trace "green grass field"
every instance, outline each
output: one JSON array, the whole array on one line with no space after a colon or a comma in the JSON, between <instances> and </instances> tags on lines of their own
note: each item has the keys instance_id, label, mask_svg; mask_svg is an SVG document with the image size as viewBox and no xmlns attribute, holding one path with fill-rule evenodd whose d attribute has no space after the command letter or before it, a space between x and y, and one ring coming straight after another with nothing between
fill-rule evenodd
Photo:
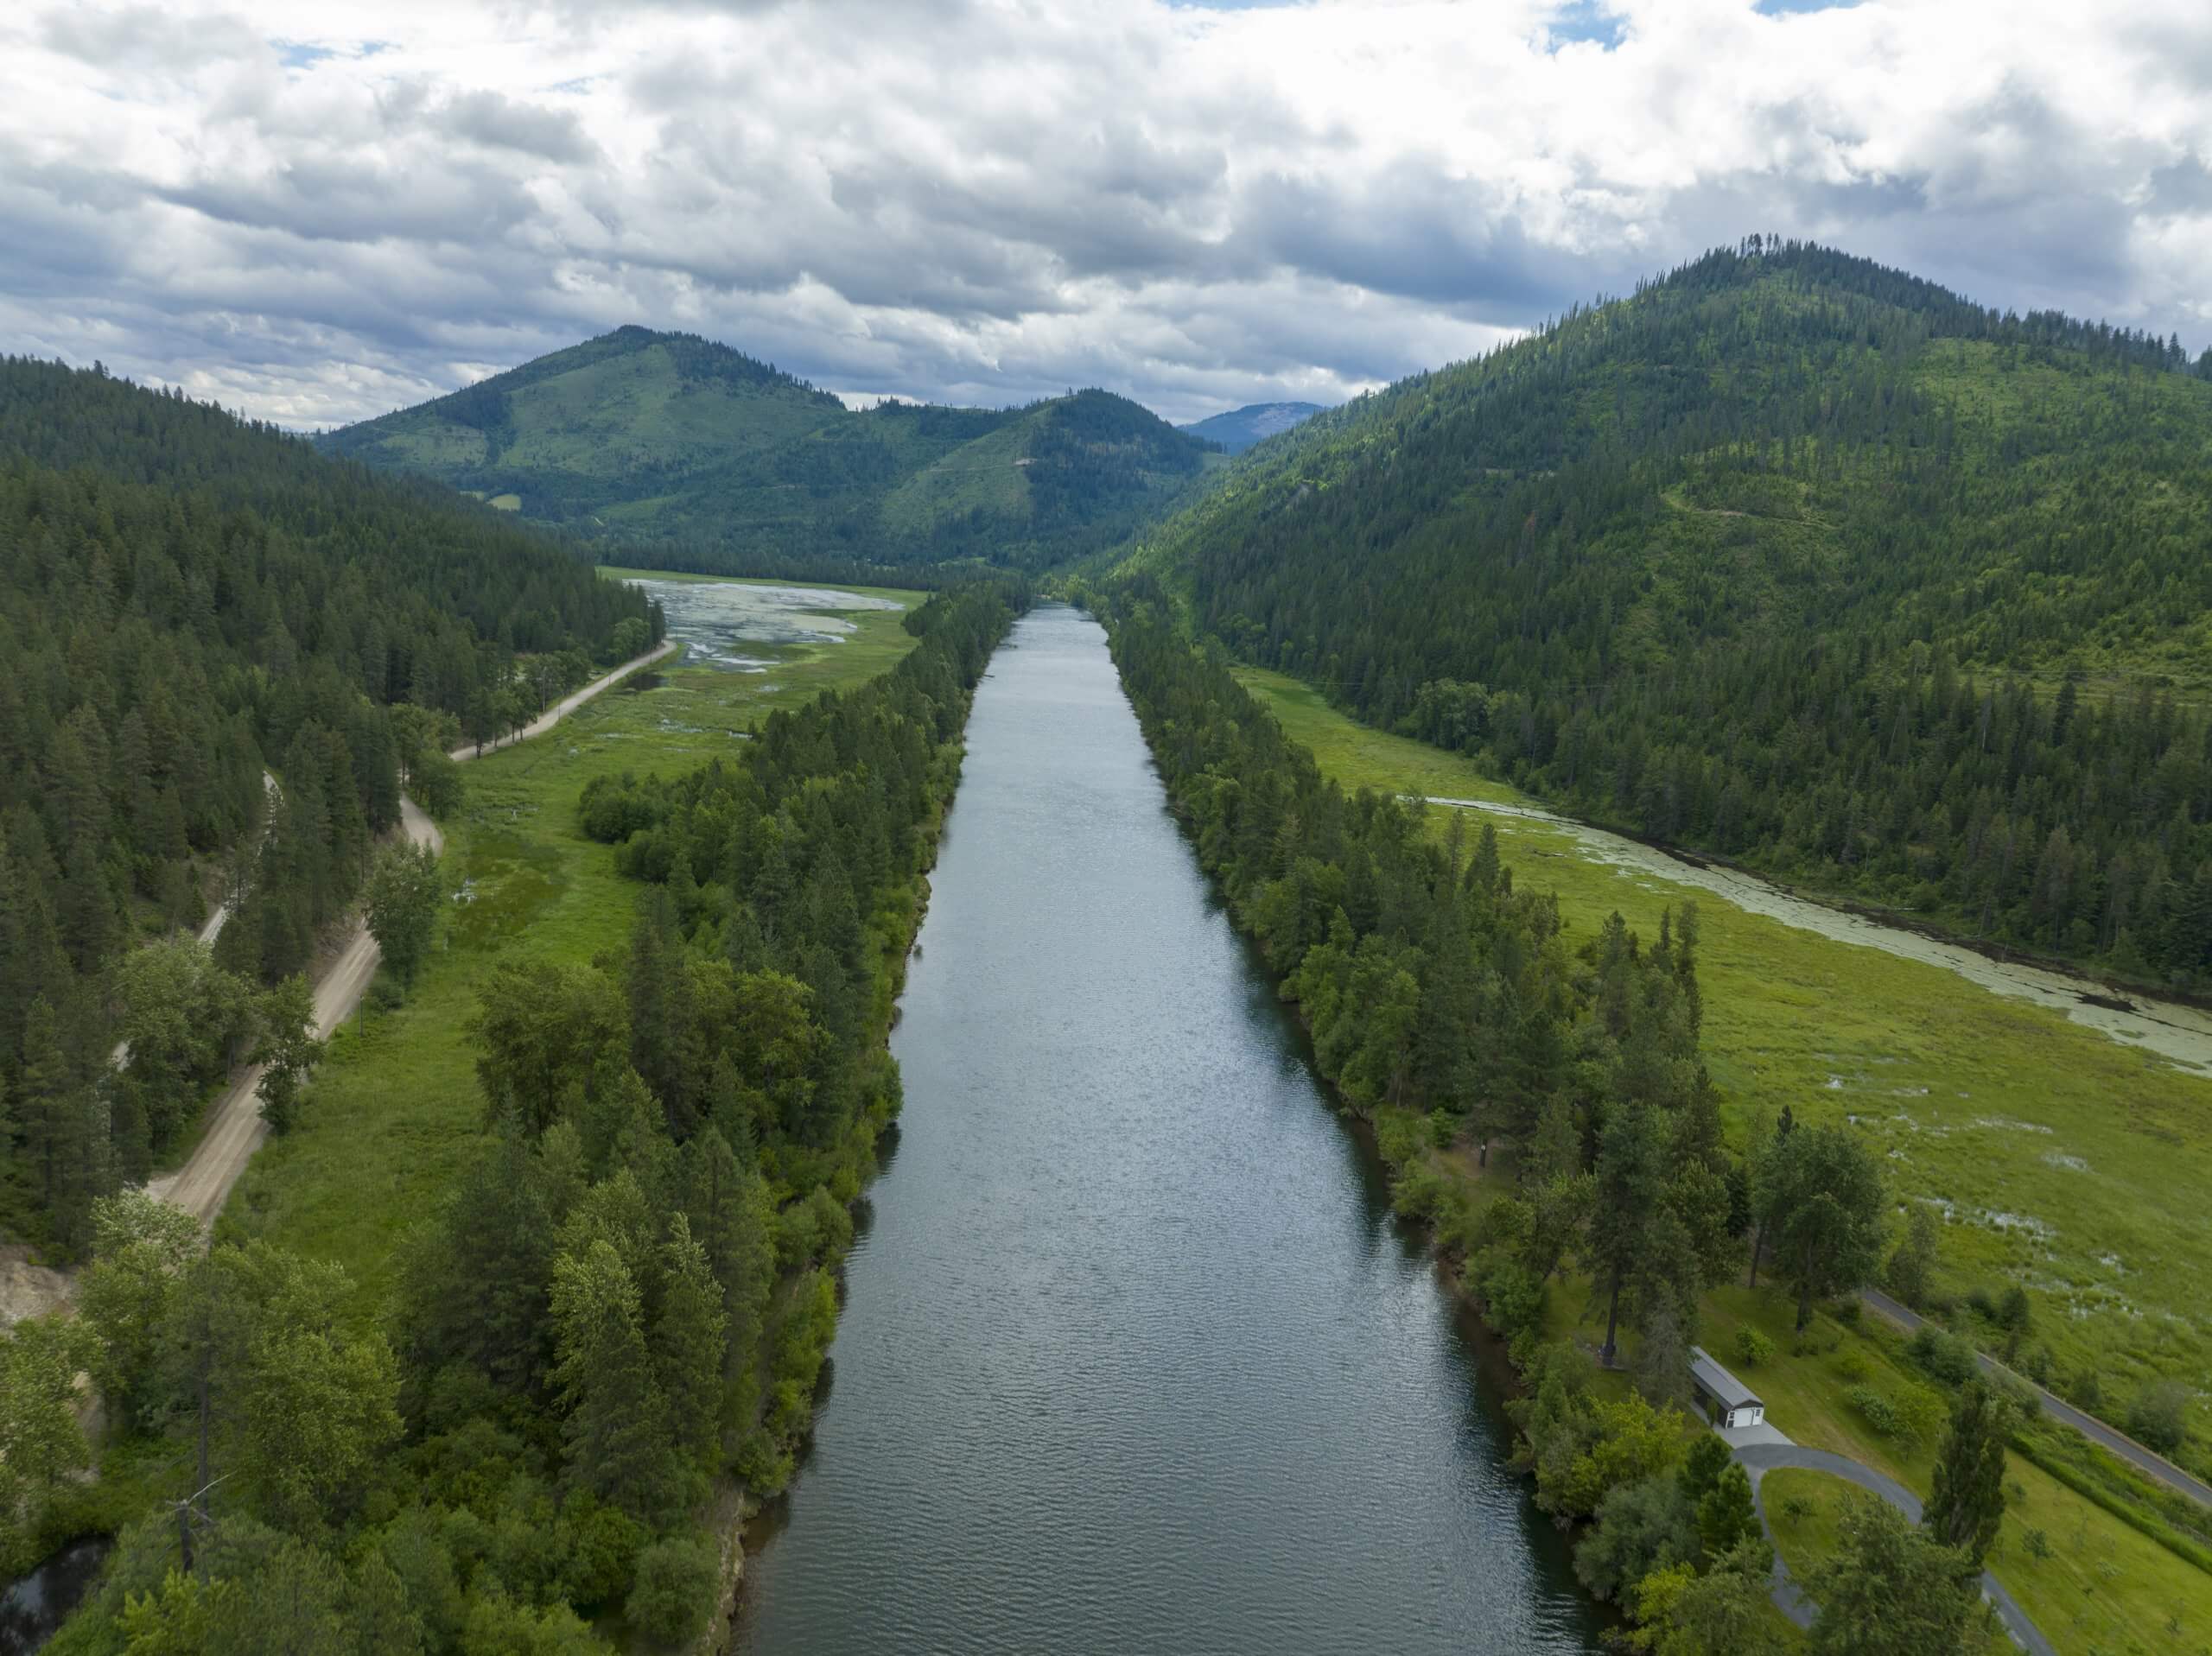
<instances>
[{"instance_id":1,"label":"green grass field","mask_svg":"<svg viewBox=\"0 0 2212 1656\"><path fill-rule=\"evenodd\" d=\"M2197 1194L2212 1184L2212 1083L2026 1002L1998 996L1945 969L1802 931L1737 908L1713 894L1586 860L1571 837L1541 824L1486 816L1518 879L1557 893L1573 938L1592 936L1613 909L1649 936L1666 906L1695 899L1700 909L1704 1055L1735 1126L1789 1106L1800 1120L1853 1120L1880 1147L1897 1198L1935 1202L1943 1212L1944 1280L1954 1289L2021 1282L2035 1299L2037 1341L2051 1348L2059 1380L2094 1371L2107 1402L2121 1405L2152 1377L2200 1378L2212 1365L2212 1328L2201 1285L2212 1274L2212 1238ZM1471 762L1425 744L1370 730L1332 709L1311 688L1270 672L1239 669L1239 677L1346 787L1535 803L1479 774ZM2199 1403L2197 1438L2212 1436L2212 1419Z\"/></svg>"},{"instance_id":2,"label":"green grass field","mask_svg":"<svg viewBox=\"0 0 2212 1656\"><path fill-rule=\"evenodd\" d=\"M1816 936L1740 910L1717 896L1585 860L1572 838L1542 825L1488 816L1517 881L1556 891L1572 936L1590 936L1613 909L1649 936L1666 904L1699 901L1705 1053L1736 1126L1788 1103L1803 1120L1854 1119L1881 1139L1897 1194L1948 1201L1944 1277L1955 1287L2018 1278L2035 1294L2037 1337L2051 1344L2063 1368L2094 1367L2112 1398L2154 1374L2201 1377L2208 1348L2196 1283L2212 1265L2212 1238L2189 1206L2209 1167L2200 1126L2212 1112L2212 1085L2026 1003L2002 999L1943 969ZM2012 1507L1991 1567L2067 1656L2212 1649L2212 1577L2017 1454L2011 1457ZM1926 1494L1935 1444L1907 1445L1876 1432L1849 1399L1854 1385L1891 1393L1918 1384L1895 1333L1871 1319L1856 1331L1818 1318L1822 1350L1792 1354L1793 1302L1766 1285L1708 1294L1699 1338L1726 1363L1745 1323L1767 1333L1778 1355L1743 1374L1768 1404L1770 1419L1798 1443L1850 1456ZM1243 668L1237 676L1344 786L1534 804L1452 753L1358 726L1297 680ZM1554 1285L1548 1335L1573 1336L1590 1297L1586 1280ZM2068 1443L2122 1490L2130 1482L2108 1458L2067 1433ZM1979 1211L2040 1220L2048 1234L1969 1217ZM1464 1178L1478 1177L1471 1156L1454 1151L1434 1158ZM1483 1184L1503 1189L1510 1151L1494 1155Z\"/></svg>"},{"instance_id":3,"label":"green grass field","mask_svg":"<svg viewBox=\"0 0 2212 1656\"><path fill-rule=\"evenodd\" d=\"M451 904L440 941L403 1005L384 1011L372 1003L337 1035L312 1084L301 1126L256 1156L219 1221L222 1233L258 1234L302 1252L339 1260L354 1275L362 1316L378 1315L392 1284L394 1244L431 1208L471 1152L483 1125L467 1025L478 1009L478 987L501 960L538 957L579 962L626 945L639 889L615 872L613 848L586 841L575 825L575 803L589 779L625 770L673 774L736 751L743 735L774 707L865 681L888 669L913 644L899 612L868 610L849 615L860 630L840 644L785 648L766 674L734 674L677 665L650 688L607 691L544 736L465 765L463 809L446 828L445 884L474 900ZM923 594L883 593L916 606Z\"/></svg>"}]
</instances>

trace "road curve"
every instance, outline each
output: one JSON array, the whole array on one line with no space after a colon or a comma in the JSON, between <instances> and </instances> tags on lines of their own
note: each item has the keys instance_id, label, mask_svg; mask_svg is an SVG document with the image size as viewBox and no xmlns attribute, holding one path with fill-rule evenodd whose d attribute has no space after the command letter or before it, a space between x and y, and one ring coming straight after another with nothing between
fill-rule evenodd
<instances>
[{"instance_id":1,"label":"road curve","mask_svg":"<svg viewBox=\"0 0 2212 1656\"><path fill-rule=\"evenodd\" d=\"M2164 1485L2202 1505L2212 1507L2212 1488L2150 1449L2009 1368L1988 1355L1977 1351L1976 1357L1985 1373L2030 1391L2038 1400L2044 1411ZM1861 1290L1860 1298L1871 1309L1909 1332L1926 1326L1924 1318L1883 1292L1871 1288Z\"/></svg>"},{"instance_id":2,"label":"road curve","mask_svg":"<svg viewBox=\"0 0 2212 1656\"><path fill-rule=\"evenodd\" d=\"M1912 1491L1886 1475L1840 1455L1785 1443L1731 1446L1735 1459L1745 1467L1752 1482L1755 1506L1770 1543L1772 1532L1760 1486L1765 1472L1783 1468L1808 1469L1834 1475L1882 1498L1916 1523L1922 1516L1922 1501ZM1986 1570L1980 1579L1984 1597L1996 1608L2014 1643L2034 1656L2056 1656L2056 1652L2000 1583ZM1775 1604L1798 1626L1809 1628L1815 1617L1815 1608L1796 1583L1777 1551L1771 1577Z\"/></svg>"},{"instance_id":3,"label":"road curve","mask_svg":"<svg viewBox=\"0 0 2212 1656\"><path fill-rule=\"evenodd\" d=\"M263 1068L252 1065L234 1075L212 1107L208 1128L186 1163L175 1173L149 1181L149 1191L191 1214L204 1225L211 1225L251 1157L268 1134L257 1096ZM357 924L344 949L319 980L314 993L317 1035L327 1039L358 1007L373 978L381 951L364 924ZM679 647L672 640L620 666L565 698L520 731L482 748L486 752L547 732L575 709L632 672L669 656ZM409 841L442 852L444 837L434 822L410 797L401 796L401 828ZM450 754L456 762L473 758L480 751L472 744Z\"/></svg>"}]
</instances>

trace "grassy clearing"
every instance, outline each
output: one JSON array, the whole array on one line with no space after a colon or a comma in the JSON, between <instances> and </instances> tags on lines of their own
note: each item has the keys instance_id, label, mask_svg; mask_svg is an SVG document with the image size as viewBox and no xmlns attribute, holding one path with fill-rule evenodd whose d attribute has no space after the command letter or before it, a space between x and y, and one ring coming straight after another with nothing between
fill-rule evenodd
<instances>
[{"instance_id":1,"label":"grassy clearing","mask_svg":"<svg viewBox=\"0 0 2212 1656\"><path fill-rule=\"evenodd\" d=\"M470 1154L483 1121L466 1027L478 1009L477 987L500 960L526 956L579 962L626 944L638 890L614 872L613 848L586 841L575 825L575 802L590 778L622 771L679 772L730 752L769 710L874 677L912 646L898 612L853 612L858 631L839 644L784 647L766 674L737 674L678 666L645 688L618 688L598 697L545 736L469 764L463 812L446 827L445 881L474 898L451 906L442 936L404 1005L378 1010L378 997L337 1036L312 1085L301 1127L260 1152L219 1221L223 1233L255 1234L345 1265L357 1282L360 1315L378 1315L392 1285L394 1244L427 1211ZM921 594L885 593L913 606Z\"/></svg>"},{"instance_id":2,"label":"grassy clearing","mask_svg":"<svg viewBox=\"0 0 2212 1656\"><path fill-rule=\"evenodd\" d=\"M1572 936L1591 936L1613 909L1649 936L1668 904L1699 903L1705 1055L1735 1127L1789 1106L1800 1120L1852 1120L1880 1145L1898 1199L1934 1202L1944 1214L1945 1285L1957 1290L2019 1281L2035 1298L2037 1342L2050 1347L2059 1382L2095 1373L2110 1413L2154 1376L2200 1377L2212 1366L2212 1323L2200 1285L2212 1272L2212 1240L2196 1193L2212 1184L2212 1083L2068 1021L2060 1013L1993 994L1942 968L1816 936L1738 909L1713 894L1587 860L1570 837L1537 823L1489 817L1519 879L1556 891ZM1329 707L1312 688L1274 673L1240 669L1238 676L1346 786L1533 804L1456 755L1366 728ZM2198 1402L2197 1437L2212 1437L2212 1415Z\"/></svg>"},{"instance_id":3,"label":"grassy clearing","mask_svg":"<svg viewBox=\"0 0 2212 1656\"><path fill-rule=\"evenodd\" d=\"M1838 1520L1847 1500L1872 1498L1843 1481L1823 1473L1797 1469L1779 1469L1764 1474L1760 1491L1778 1554L1795 1576L1801 1576L1809 1566L1832 1557L1838 1549Z\"/></svg>"}]
</instances>

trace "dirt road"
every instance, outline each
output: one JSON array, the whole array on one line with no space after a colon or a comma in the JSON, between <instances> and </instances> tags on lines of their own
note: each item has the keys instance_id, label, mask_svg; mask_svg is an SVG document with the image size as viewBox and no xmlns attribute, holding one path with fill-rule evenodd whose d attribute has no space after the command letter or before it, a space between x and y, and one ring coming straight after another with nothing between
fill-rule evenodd
<instances>
[{"instance_id":1,"label":"dirt road","mask_svg":"<svg viewBox=\"0 0 2212 1656\"><path fill-rule=\"evenodd\" d=\"M267 1133L256 1093L263 1070L253 1065L234 1075L212 1109L208 1129L186 1164L175 1173L149 1181L148 1190L210 1225ZM381 954L365 926L359 926L317 984L315 995L317 1035L327 1039L358 1007L372 979ZM481 750L487 752L545 733L569 714L625 676L673 653L677 647L672 641L626 663L576 691L519 732ZM442 853L444 837L435 823L410 797L401 796L402 829L410 841ZM451 754L457 762L474 758L479 751L473 744Z\"/></svg>"}]
</instances>

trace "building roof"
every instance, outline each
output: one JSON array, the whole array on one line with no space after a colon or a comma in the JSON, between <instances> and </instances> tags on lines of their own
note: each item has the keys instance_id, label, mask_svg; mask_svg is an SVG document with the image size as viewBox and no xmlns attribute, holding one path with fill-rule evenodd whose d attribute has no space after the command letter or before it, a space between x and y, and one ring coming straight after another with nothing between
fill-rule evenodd
<instances>
[{"instance_id":1,"label":"building roof","mask_svg":"<svg viewBox=\"0 0 2212 1656\"><path fill-rule=\"evenodd\" d=\"M1690 1348L1691 1372L1698 1385L1725 1408L1761 1405L1761 1400L1739 1380L1712 1358L1701 1347Z\"/></svg>"}]
</instances>

